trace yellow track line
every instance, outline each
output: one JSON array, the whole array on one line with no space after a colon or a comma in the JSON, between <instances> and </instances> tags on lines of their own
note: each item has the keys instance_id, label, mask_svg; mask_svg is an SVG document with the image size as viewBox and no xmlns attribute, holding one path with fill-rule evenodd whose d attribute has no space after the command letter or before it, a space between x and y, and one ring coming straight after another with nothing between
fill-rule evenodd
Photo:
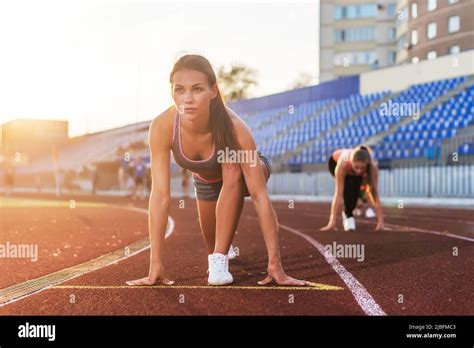
<instances>
[{"instance_id":1,"label":"yellow track line","mask_svg":"<svg viewBox=\"0 0 474 348\"><path fill-rule=\"evenodd\" d=\"M169 285L138 286L118 285L98 286L92 285L60 285L49 288L52 289L89 289L93 290L98 289L110 290L117 289L132 289L130 290L139 289L214 289L225 290L229 289L234 290L287 290L310 291L337 291L344 290L344 288L336 286L317 283L310 283L310 286L239 286L235 285L225 286L210 286L188 285Z\"/></svg>"}]
</instances>

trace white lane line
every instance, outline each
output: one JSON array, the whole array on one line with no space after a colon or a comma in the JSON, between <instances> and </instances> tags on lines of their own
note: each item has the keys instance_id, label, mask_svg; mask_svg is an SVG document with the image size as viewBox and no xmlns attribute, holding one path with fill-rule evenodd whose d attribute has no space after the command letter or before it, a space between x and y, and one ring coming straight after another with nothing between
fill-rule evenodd
<instances>
[{"instance_id":1,"label":"white lane line","mask_svg":"<svg viewBox=\"0 0 474 348\"><path fill-rule=\"evenodd\" d=\"M4 306L39 293L43 291L91 272L98 270L127 259L140 253L150 248L149 241L146 245L128 254L120 253L120 257L114 257L118 250L106 254L87 262L52 273L50 281L44 281L49 275L44 276L26 281L0 290L0 307ZM104 207L118 208L148 214L148 210L143 208L119 205L108 204ZM173 233L175 224L174 220L169 215L168 220L168 224L165 236L166 239ZM94 267L88 269L89 265L96 260L103 260L106 261ZM62 272L72 271L70 276L61 275ZM142 239L129 245L130 246L142 242ZM114 260L107 262L109 255ZM126 246L119 250L128 247Z\"/></svg>"},{"instance_id":2,"label":"white lane line","mask_svg":"<svg viewBox=\"0 0 474 348\"><path fill-rule=\"evenodd\" d=\"M420 228L387 223L385 225L390 228L392 228L396 230L400 230L406 232L413 232L429 234L440 236L443 236L452 238L474 242L474 238L471 238L463 236L453 234L446 231L438 231ZM372 225L376 225L376 223L371 221L367 221L362 220L357 222L360 223Z\"/></svg>"},{"instance_id":3,"label":"white lane line","mask_svg":"<svg viewBox=\"0 0 474 348\"><path fill-rule=\"evenodd\" d=\"M366 314L372 316L383 316L387 315L368 292L362 284L348 271L340 263L337 258L330 254L327 254L324 246L311 237L297 230L285 225L279 224L280 227L303 238L315 247L344 282L351 292L359 305Z\"/></svg>"},{"instance_id":4,"label":"white lane line","mask_svg":"<svg viewBox=\"0 0 474 348\"><path fill-rule=\"evenodd\" d=\"M412 232L429 234L463 240L474 242L474 238L453 234L446 231L438 231L427 229L420 228L401 225L385 223L385 226L394 229L392 232L397 232L397 230L405 232ZM369 221L358 219L356 223L360 223L370 225L376 225L376 221ZM327 217L327 214L303 213L303 215L317 217Z\"/></svg>"}]
</instances>

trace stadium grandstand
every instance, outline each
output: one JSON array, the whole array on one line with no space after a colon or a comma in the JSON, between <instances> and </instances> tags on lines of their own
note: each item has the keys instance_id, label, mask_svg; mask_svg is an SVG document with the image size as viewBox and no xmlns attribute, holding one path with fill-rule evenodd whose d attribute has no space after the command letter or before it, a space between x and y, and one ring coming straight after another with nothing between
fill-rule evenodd
<instances>
[{"instance_id":1,"label":"stadium grandstand","mask_svg":"<svg viewBox=\"0 0 474 348\"><path fill-rule=\"evenodd\" d=\"M456 68L448 68L453 59L448 56L417 64L397 66L352 76L344 77L317 85L259 98L241 101L229 104L244 120L252 130L259 150L269 158L275 173L268 184L272 193L328 194L333 189L330 180L316 180L317 176L328 175L326 161L335 149L353 147L359 144L367 144L371 146L382 170L382 179L395 169L414 167L423 168L445 168L457 164L471 174L474 161L474 70L472 63L460 65ZM115 190L120 189L117 175L123 156L127 155L131 161L139 157L149 164L148 135L149 120L119 128L69 139L67 143L62 145L57 160L61 171L72 173L77 189L90 189L88 168L97 167L99 177L106 178L98 189ZM51 173L54 160L50 153L33 159L16 170L17 182L22 183L32 182L31 176L41 176L44 188L53 184ZM474 191L474 184L469 181L457 190L440 191L439 195L457 195L459 191L469 195ZM473 51L459 53L458 59L469 62L474 60ZM173 175L178 183L180 172L174 161L171 165ZM392 188L386 195L404 193ZM417 194L435 194L430 188ZM327 182L326 188L321 189L321 182ZM454 172L448 175L461 175Z\"/></svg>"}]
</instances>

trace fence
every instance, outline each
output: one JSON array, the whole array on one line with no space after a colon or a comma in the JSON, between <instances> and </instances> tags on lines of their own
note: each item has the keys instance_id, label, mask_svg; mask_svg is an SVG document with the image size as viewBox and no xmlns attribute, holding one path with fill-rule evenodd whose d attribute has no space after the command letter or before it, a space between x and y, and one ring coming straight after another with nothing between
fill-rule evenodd
<instances>
[{"instance_id":1,"label":"fence","mask_svg":"<svg viewBox=\"0 0 474 348\"><path fill-rule=\"evenodd\" d=\"M474 198L474 165L453 165L451 166L430 166L422 167L400 168L389 170L380 170L379 177L379 190L381 195L386 196L442 197L449 197L470 198ZM332 195L334 192L334 178L327 172L317 172L313 173L273 173L270 178L268 184L269 194L276 194Z\"/></svg>"}]
</instances>

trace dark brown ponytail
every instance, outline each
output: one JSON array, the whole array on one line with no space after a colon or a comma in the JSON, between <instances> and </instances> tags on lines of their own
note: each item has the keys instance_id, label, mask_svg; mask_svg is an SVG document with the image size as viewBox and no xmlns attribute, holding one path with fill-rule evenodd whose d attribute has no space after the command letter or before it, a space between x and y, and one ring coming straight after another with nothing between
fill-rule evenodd
<instances>
[{"instance_id":1,"label":"dark brown ponytail","mask_svg":"<svg viewBox=\"0 0 474 348\"><path fill-rule=\"evenodd\" d=\"M211 130L216 147L216 150L225 150L226 147L235 150L239 149L240 147L236 140L233 123L228 113L223 99L217 86L218 94L210 103L210 116ZM204 57L200 55L184 55L175 63L170 74L170 84L173 84L173 77L176 72L183 69L195 70L205 74L208 78L209 86L212 86L218 82L214 71L209 61Z\"/></svg>"},{"instance_id":2,"label":"dark brown ponytail","mask_svg":"<svg viewBox=\"0 0 474 348\"><path fill-rule=\"evenodd\" d=\"M373 170L374 162L372 158L372 150L368 146L364 145L360 145L354 149L353 160L358 161L367 162L367 174L368 182L372 194L374 199L378 201L378 196L377 187L375 187Z\"/></svg>"}]
</instances>

